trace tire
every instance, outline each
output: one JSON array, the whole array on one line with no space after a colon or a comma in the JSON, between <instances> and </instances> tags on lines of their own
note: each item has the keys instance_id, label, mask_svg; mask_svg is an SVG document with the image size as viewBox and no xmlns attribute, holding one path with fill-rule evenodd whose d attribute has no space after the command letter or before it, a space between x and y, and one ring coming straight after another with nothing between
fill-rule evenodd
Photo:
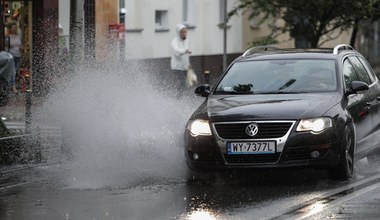
<instances>
[{"instance_id":1,"label":"tire","mask_svg":"<svg viewBox=\"0 0 380 220\"><path fill-rule=\"evenodd\" d=\"M353 131L352 126L346 126L343 134L342 141L342 146L340 150L340 160L337 166L332 168L331 168L329 173L330 179L337 180L346 180L350 179L353 175L354 169L354 164L355 140L355 136Z\"/></svg>"}]
</instances>

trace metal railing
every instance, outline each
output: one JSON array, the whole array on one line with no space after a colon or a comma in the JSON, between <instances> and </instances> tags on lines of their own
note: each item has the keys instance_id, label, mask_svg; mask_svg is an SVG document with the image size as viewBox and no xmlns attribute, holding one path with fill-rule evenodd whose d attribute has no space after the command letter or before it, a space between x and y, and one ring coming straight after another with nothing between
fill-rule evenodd
<instances>
[{"instance_id":1,"label":"metal railing","mask_svg":"<svg viewBox=\"0 0 380 220\"><path fill-rule=\"evenodd\" d=\"M335 55L339 53L339 51L344 50L350 50L354 51L354 48L352 46L345 44L340 44L336 46L335 46L333 51L333 55L334 53Z\"/></svg>"},{"instance_id":2,"label":"metal railing","mask_svg":"<svg viewBox=\"0 0 380 220\"><path fill-rule=\"evenodd\" d=\"M245 57L253 54L259 52L266 51L281 50L278 48L273 46L267 45L263 45L265 46L259 46L250 48L247 50L245 52L242 56Z\"/></svg>"}]
</instances>

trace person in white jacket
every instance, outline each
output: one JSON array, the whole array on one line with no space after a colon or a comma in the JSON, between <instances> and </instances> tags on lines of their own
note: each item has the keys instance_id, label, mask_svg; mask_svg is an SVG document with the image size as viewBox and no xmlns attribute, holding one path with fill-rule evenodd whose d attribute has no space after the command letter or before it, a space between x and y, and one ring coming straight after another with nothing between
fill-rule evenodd
<instances>
[{"instance_id":1,"label":"person in white jacket","mask_svg":"<svg viewBox=\"0 0 380 220\"><path fill-rule=\"evenodd\" d=\"M178 24L176 27L176 33L177 33L176 37L172 40L170 45L172 50L171 57L171 68L173 76L175 80L176 86L180 95L183 93L186 87L186 78L187 72L190 67L189 55L191 54L191 50L189 48L189 42L187 38L187 30L186 26L182 24Z\"/></svg>"}]
</instances>

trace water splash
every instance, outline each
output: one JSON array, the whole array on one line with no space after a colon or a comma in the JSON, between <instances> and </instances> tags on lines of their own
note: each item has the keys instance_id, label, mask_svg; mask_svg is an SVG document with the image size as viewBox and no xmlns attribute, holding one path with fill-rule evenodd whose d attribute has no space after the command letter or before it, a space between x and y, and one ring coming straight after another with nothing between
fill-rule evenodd
<instances>
[{"instance_id":1,"label":"water splash","mask_svg":"<svg viewBox=\"0 0 380 220\"><path fill-rule=\"evenodd\" d=\"M113 64L93 67L87 65L82 67L66 82L60 85L51 92L43 106L43 117L63 128L64 142L68 144L72 158L68 160L69 168L68 178L72 187L96 188L112 185L121 185L133 182L138 178L153 176L183 177L185 169L183 142L183 133L186 121L202 99L189 96L185 96L181 99L177 99L169 80L163 80L166 76L157 76L153 73L144 71L144 64L132 65L121 65Z\"/></svg>"}]
</instances>

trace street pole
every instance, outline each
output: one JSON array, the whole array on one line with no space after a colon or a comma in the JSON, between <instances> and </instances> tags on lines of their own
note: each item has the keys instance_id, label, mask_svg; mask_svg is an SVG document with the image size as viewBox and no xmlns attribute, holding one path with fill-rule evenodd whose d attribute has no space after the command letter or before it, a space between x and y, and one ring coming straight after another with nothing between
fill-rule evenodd
<instances>
[{"instance_id":1,"label":"street pole","mask_svg":"<svg viewBox=\"0 0 380 220\"><path fill-rule=\"evenodd\" d=\"M223 32L223 73L226 69L227 65L227 0L225 0L223 1L224 7L223 6L224 11L224 15Z\"/></svg>"},{"instance_id":2,"label":"street pole","mask_svg":"<svg viewBox=\"0 0 380 220\"><path fill-rule=\"evenodd\" d=\"M2 28L0 30L0 37L1 41L0 46L0 51L6 50L5 49L5 34L4 30L6 29ZM0 17L0 23L1 25L5 24L5 16L2 14ZM0 7L0 10L3 14L4 10L4 6L5 4L4 0L2 0Z\"/></svg>"},{"instance_id":3,"label":"street pole","mask_svg":"<svg viewBox=\"0 0 380 220\"><path fill-rule=\"evenodd\" d=\"M32 113L31 109L32 107L32 92L31 90L27 90L26 93L26 98L25 102L26 106L25 113L25 133L30 134L31 132Z\"/></svg>"}]
</instances>

